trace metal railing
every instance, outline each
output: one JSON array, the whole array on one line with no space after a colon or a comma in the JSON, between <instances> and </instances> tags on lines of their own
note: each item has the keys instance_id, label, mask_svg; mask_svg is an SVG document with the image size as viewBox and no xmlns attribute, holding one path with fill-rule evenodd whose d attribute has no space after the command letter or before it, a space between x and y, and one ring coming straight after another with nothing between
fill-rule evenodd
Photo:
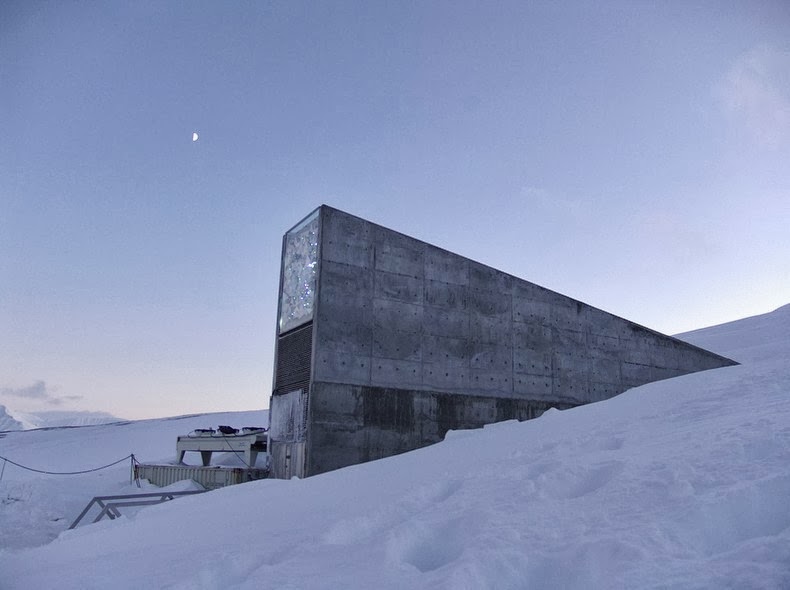
<instances>
[{"instance_id":1,"label":"metal railing","mask_svg":"<svg viewBox=\"0 0 790 590\"><path fill-rule=\"evenodd\" d=\"M204 493L209 490L193 490L189 491L159 492L139 494L104 496L98 496L93 498L88 504L82 512L68 528L73 530L87 514L94 505L98 505L101 509L100 513L96 517L93 521L94 524L106 516L112 520L121 516L119 508L128 507L154 505L175 499L177 497Z\"/></svg>"}]
</instances>

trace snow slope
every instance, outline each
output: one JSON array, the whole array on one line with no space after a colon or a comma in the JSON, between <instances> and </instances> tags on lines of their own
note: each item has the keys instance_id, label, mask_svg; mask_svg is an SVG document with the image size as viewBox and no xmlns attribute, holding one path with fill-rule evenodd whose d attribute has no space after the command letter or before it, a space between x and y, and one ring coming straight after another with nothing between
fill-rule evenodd
<instances>
[{"instance_id":1,"label":"snow slope","mask_svg":"<svg viewBox=\"0 0 790 590\"><path fill-rule=\"evenodd\" d=\"M775 362L782 359L787 360L790 352L790 303L772 312L678 335L679 338L706 349L735 359L742 363Z\"/></svg>"},{"instance_id":2,"label":"snow slope","mask_svg":"<svg viewBox=\"0 0 790 590\"><path fill-rule=\"evenodd\" d=\"M649 384L607 401L561 412L553 409L534 421L500 423L481 430L450 433L445 442L421 450L303 480L253 482L145 509L133 516L79 528L44 546L0 552L0 587L7 588L350 588L584 588L790 588L790 306L769 314L683 335L686 339L737 359L744 364ZM67 441L54 431L10 434L0 441L0 455L11 440L28 461L42 461ZM165 421L104 428L108 459L142 437L156 438ZM95 449L80 445L83 461L100 459ZM166 456L173 441L161 439L163 452L150 447L152 455ZM129 428L139 429L123 446L117 440Z\"/></svg>"}]
</instances>

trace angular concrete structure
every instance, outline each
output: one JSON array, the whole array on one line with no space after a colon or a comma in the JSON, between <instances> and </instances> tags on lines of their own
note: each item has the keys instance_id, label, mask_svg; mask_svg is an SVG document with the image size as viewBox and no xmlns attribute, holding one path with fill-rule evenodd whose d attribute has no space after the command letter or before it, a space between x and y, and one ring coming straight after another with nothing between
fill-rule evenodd
<instances>
[{"instance_id":1,"label":"angular concrete structure","mask_svg":"<svg viewBox=\"0 0 790 590\"><path fill-rule=\"evenodd\" d=\"M308 476L418 448L442 440L448 430L472 428L503 420L534 418L552 407L564 409L613 397L631 387L692 372L737 364L733 361L643 327L570 298L431 245L323 205L284 236L274 386L270 404L270 448L274 477Z\"/></svg>"}]
</instances>

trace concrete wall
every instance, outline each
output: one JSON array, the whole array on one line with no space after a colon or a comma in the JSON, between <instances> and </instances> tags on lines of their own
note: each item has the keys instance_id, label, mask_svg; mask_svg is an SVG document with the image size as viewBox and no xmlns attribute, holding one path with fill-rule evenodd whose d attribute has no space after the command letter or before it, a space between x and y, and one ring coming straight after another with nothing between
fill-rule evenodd
<instances>
[{"instance_id":1,"label":"concrete wall","mask_svg":"<svg viewBox=\"0 0 790 590\"><path fill-rule=\"evenodd\" d=\"M645 328L549 290L391 230L325 206L321 208L320 251L308 430L307 475L407 450L441 440L448 428L468 428L499 420L535 416L550 406L568 407L609 398L634 386L687 373L732 364L729 360Z\"/></svg>"},{"instance_id":2,"label":"concrete wall","mask_svg":"<svg viewBox=\"0 0 790 590\"><path fill-rule=\"evenodd\" d=\"M316 345L313 381L555 401L577 404L603 400L635 385L730 363L726 359L502 272L333 209L323 207L322 242L315 335Z\"/></svg>"},{"instance_id":3,"label":"concrete wall","mask_svg":"<svg viewBox=\"0 0 790 590\"><path fill-rule=\"evenodd\" d=\"M463 395L436 392L316 382L312 387L310 400L312 417L305 472L311 475L411 450L443 440L448 430L476 428L509 419L525 420L537 417L551 407L565 409L572 406L565 404L485 396Z\"/></svg>"}]
</instances>

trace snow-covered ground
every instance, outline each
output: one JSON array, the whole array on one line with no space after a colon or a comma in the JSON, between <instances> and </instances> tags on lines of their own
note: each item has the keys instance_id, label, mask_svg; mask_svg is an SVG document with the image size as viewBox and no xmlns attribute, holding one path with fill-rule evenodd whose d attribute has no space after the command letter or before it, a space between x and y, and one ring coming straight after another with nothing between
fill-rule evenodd
<instances>
[{"instance_id":1,"label":"snow-covered ground","mask_svg":"<svg viewBox=\"0 0 790 590\"><path fill-rule=\"evenodd\" d=\"M566 411L551 411L534 421L501 423L480 430L451 433L443 443L414 452L301 480L263 480L181 499L127 516L61 533L54 541L40 545L64 529L93 494L130 491L127 465L84 476L39 476L7 465L0 489L0 582L1 588L243 588L247 589L490 588L790 588L790 305L772 313L686 334L685 339L740 361L744 364L637 387L614 399ZM70 429L8 433L0 441L0 454L32 466L67 470L108 463L133 451L143 461L172 460L175 436L196 428L220 424L259 425L264 415L241 413Z\"/></svg>"},{"instance_id":2,"label":"snow-covered ground","mask_svg":"<svg viewBox=\"0 0 790 590\"><path fill-rule=\"evenodd\" d=\"M267 426L268 418L266 410L177 417L168 419L125 422L106 425L0 433L0 455L17 463L40 470L64 472L85 470L109 464L132 454L142 463L167 463L176 461L176 437L200 428L216 427L221 424L244 426ZM68 527L93 496L140 493L140 489L130 482L131 460L126 460L115 467L89 474L69 476L42 475L21 469L0 459L0 548L10 549L38 546L49 542ZM241 465L241 461L230 452L211 460L215 464ZM186 453L185 462L200 465L199 453ZM0 568L0 590L6 588Z\"/></svg>"}]
</instances>

